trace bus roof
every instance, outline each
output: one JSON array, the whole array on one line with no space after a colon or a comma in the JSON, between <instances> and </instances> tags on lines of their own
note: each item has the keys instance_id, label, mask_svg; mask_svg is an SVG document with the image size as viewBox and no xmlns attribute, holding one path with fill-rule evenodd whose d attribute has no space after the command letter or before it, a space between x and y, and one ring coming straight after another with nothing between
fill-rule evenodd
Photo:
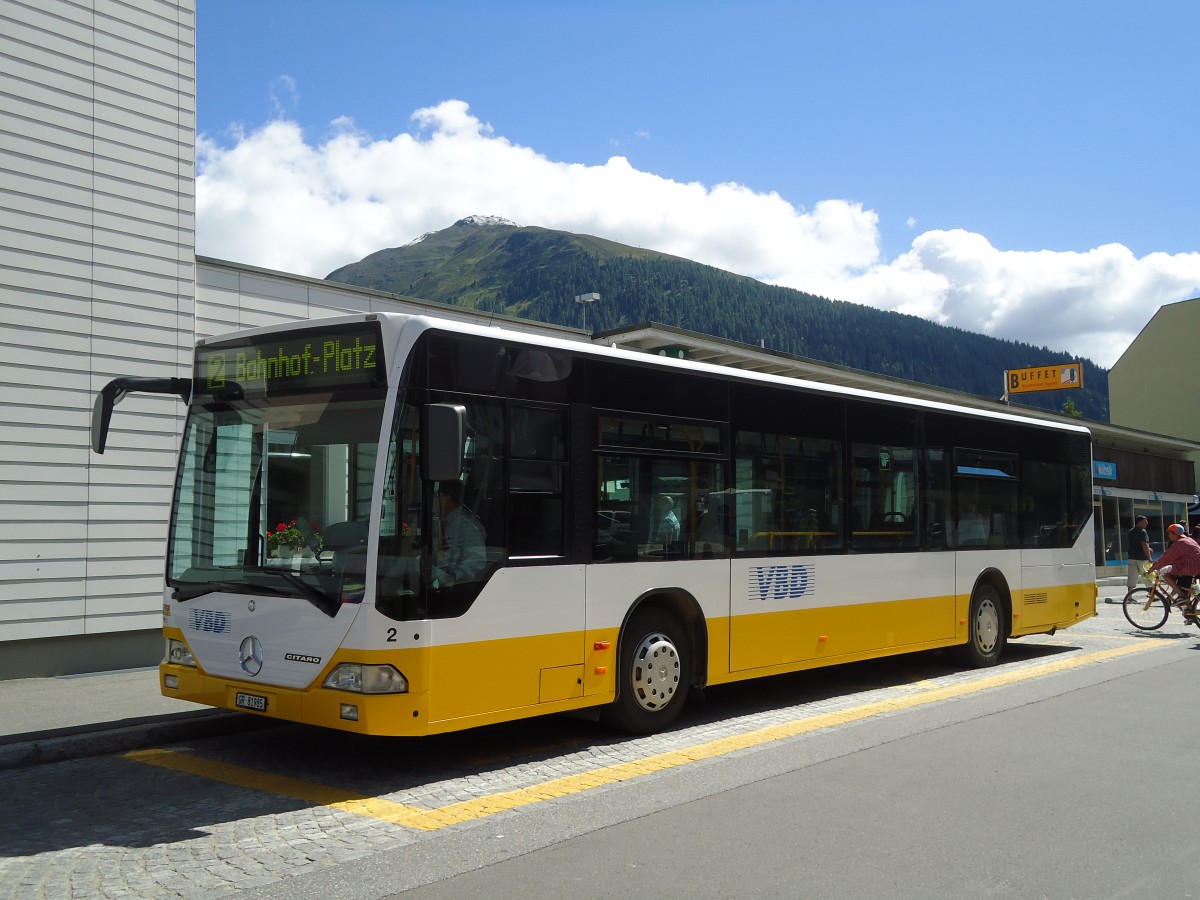
<instances>
[{"instance_id":1,"label":"bus roof","mask_svg":"<svg viewBox=\"0 0 1200 900\"><path fill-rule=\"evenodd\" d=\"M1048 429L1072 432L1090 436L1090 431L1085 425L1044 419L1000 410L989 410L966 405L850 386L829 384L796 377L756 372L733 367L651 354L646 352L599 345L585 341L572 341L548 335L518 331L499 326L487 327L422 315L409 317L408 326L425 330L438 330L475 336L497 338L535 346L559 349L601 358L625 360L636 364L678 369L726 379L791 386L817 393L892 403L898 402L914 408L935 410L994 420L1025 424Z\"/></svg>"},{"instance_id":2,"label":"bus roof","mask_svg":"<svg viewBox=\"0 0 1200 900\"><path fill-rule=\"evenodd\" d=\"M655 355L646 352L594 344L581 336L579 340L570 340L532 323L529 331L514 329L507 323L484 326L422 313L372 312L304 320L226 333L197 341L199 345L242 337L368 321L379 321L384 327L388 346L406 332L414 342L420 333L433 330L507 341L583 354L591 357L624 360L637 365L676 369L724 379L791 386L815 393L889 403L900 403L915 408L942 411L973 417L1023 424L1046 429L1073 432L1090 436L1090 431L1085 425L1046 419L1018 413L983 408L859 387L831 384L790 376L756 372L735 367Z\"/></svg>"}]
</instances>

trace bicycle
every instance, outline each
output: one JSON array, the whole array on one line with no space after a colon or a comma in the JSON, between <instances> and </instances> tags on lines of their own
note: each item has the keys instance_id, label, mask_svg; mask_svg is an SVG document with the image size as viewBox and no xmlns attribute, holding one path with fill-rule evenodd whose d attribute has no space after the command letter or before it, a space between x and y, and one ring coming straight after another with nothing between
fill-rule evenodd
<instances>
[{"instance_id":1,"label":"bicycle","mask_svg":"<svg viewBox=\"0 0 1200 900\"><path fill-rule=\"evenodd\" d=\"M1194 579L1192 585L1182 598L1175 598L1169 586L1161 580L1161 575L1168 573L1172 567L1166 566L1160 570L1156 570L1149 586L1135 588L1123 599L1123 612L1128 621L1136 628L1147 631L1158 629L1166 623L1172 608L1183 610L1190 604L1195 611L1200 595L1197 591L1199 579ZM1184 621L1200 626L1200 618L1185 615Z\"/></svg>"}]
</instances>

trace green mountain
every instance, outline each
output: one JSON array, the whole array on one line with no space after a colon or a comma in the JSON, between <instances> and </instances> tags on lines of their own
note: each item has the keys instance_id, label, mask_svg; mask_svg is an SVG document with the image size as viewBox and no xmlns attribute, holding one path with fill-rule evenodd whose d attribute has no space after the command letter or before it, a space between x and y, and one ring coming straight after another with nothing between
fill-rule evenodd
<instances>
[{"instance_id":1,"label":"green mountain","mask_svg":"<svg viewBox=\"0 0 1200 900\"><path fill-rule=\"evenodd\" d=\"M501 219L470 217L403 247L382 250L328 274L328 280L479 310L600 331L652 321L829 363L994 398L1000 395L1004 370L1071 362L1067 353L942 326L914 316L885 311L774 286L691 261L590 236L516 225ZM1012 403L1061 410L1068 398L1087 419L1108 421L1107 371L1084 359L1084 389L1015 396ZM573 298L595 290L603 301L581 306Z\"/></svg>"}]
</instances>

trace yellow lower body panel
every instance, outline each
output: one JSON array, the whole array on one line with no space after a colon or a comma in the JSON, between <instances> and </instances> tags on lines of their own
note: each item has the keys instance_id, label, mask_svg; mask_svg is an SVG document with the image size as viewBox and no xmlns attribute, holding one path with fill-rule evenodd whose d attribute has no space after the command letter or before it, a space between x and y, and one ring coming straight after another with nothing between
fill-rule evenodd
<instances>
[{"instance_id":1,"label":"yellow lower body panel","mask_svg":"<svg viewBox=\"0 0 1200 900\"><path fill-rule=\"evenodd\" d=\"M265 717L368 734L387 735L418 735L428 733L428 718L425 712L428 694L367 695L317 688L304 690L254 684L209 676L194 668L163 664L160 668L160 684L163 694L183 700ZM166 676L174 676L178 686L174 689L166 686ZM261 702L263 709L253 708Z\"/></svg>"},{"instance_id":2,"label":"yellow lower body panel","mask_svg":"<svg viewBox=\"0 0 1200 900\"><path fill-rule=\"evenodd\" d=\"M1093 583L1026 590L1013 596L1013 612L1011 634L1015 636L1042 633L1058 628L1066 627L1084 619L1096 616L1097 586Z\"/></svg>"},{"instance_id":3,"label":"yellow lower body panel","mask_svg":"<svg viewBox=\"0 0 1200 900\"><path fill-rule=\"evenodd\" d=\"M160 666L160 688L163 694L180 700L272 718L373 735L420 736L610 703L615 698L616 628L586 635L588 652L581 654L585 634L560 635L390 651L339 651L308 688L288 688L212 676L196 668L165 663ZM328 673L344 662L392 664L410 679L408 694L363 694L320 687ZM576 662L556 666L565 638L569 638ZM172 676L176 686L167 688L167 675Z\"/></svg>"},{"instance_id":4,"label":"yellow lower body panel","mask_svg":"<svg viewBox=\"0 0 1200 900\"><path fill-rule=\"evenodd\" d=\"M160 666L160 687L165 696L254 715L372 735L421 736L607 704L616 699L619 629L610 629L388 651L340 650L308 688L284 688L212 676L197 668L165 663ZM841 663L966 643L970 596L948 597L787 611L708 620L707 684L713 685ZM1013 593L1010 635L1045 633L1095 615L1097 591L1092 583ZM320 687L329 671L343 662L392 663L409 678L409 693L368 695ZM173 629L168 637L184 638Z\"/></svg>"},{"instance_id":5,"label":"yellow lower body panel","mask_svg":"<svg viewBox=\"0 0 1200 900\"><path fill-rule=\"evenodd\" d=\"M370 695L316 688L305 690L261 686L211 677L191 668L165 664L160 667L160 685L164 695L187 701L265 717L371 735L404 736L423 736L540 715L570 711L611 702L615 694L558 699L525 707L490 711L448 720L432 721L428 713L429 694L406 694ZM251 709L237 703L238 694L265 700L264 710ZM178 688L166 688L166 675L176 676Z\"/></svg>"},{"instance_id":6,"label":"yellow lower body panel","mask_svg":"<svg viewBox=\"0 0 1200 900\"><path fill-rule=\"evenodd\" d=\"M956 642L955 597L936 598L793 610L739 617L731 622L730 671L735 673L775 666L859 658L859 654L878 655L879 651L898 652Z\"/></svg>"}]
</instances>

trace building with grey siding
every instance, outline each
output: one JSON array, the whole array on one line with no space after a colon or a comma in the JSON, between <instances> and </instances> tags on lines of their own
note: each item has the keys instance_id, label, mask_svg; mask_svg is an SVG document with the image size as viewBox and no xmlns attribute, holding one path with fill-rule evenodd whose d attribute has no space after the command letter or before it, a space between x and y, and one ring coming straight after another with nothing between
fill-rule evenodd
<instances>
[{"instance_id":1,"label":"building with grey siding","mask_svg":"<svg viewBox=\"0 0 1200 900\"><path fill-rule=\"evenodd\" d=\"M37 668L19 649L48 639L118 645L155 624L158 604L147 602L161 582L162 539L180 410L172 399L139 397L127 410L141 431L137 441L123 440L132 451L92 465L87 452L88 416L93 391L114 373L148 374L183 368L193 341L195 278L194 242L195 26L193 0L0 0L0 643L0 675Z\"/></svg>"}]
</instances>

